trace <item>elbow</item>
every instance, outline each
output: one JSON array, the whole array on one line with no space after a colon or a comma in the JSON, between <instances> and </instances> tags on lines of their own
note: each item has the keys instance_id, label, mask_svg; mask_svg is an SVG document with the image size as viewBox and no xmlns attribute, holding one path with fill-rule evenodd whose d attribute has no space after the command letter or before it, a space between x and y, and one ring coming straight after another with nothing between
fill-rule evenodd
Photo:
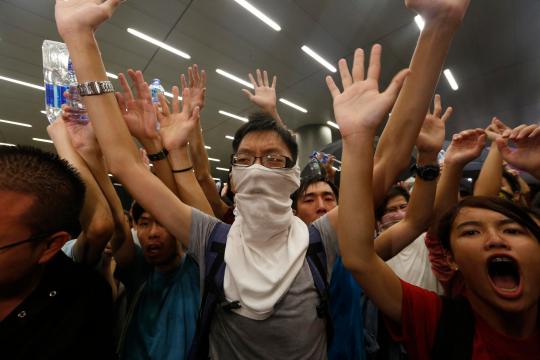
<instances>
[{"instance_id":1,"label":"elbow","mask_svg":"<svg viewBox=\"0 0 540 360\"><path fill-rule=\"evenodd\" d=\"M356 257L350 255L346 253L345 252L342 256L342 262L345 268L348 270L352 273L361 273L365 272L366 267L362 261Z\"/></svg>"},{"instance_id":2,"label":"elbow","mask_svg":"<svg viewBox=\"0 0 540 360\"><path fill-rule=\"evenodd\" d=\"M114 233L114 223L108 218L103 217L98 219L93 219L87 229L85 229L85 234L88 242L94 244L99 245L99 247L104 247L111 238Z\"/></svg>"}]
</instances>

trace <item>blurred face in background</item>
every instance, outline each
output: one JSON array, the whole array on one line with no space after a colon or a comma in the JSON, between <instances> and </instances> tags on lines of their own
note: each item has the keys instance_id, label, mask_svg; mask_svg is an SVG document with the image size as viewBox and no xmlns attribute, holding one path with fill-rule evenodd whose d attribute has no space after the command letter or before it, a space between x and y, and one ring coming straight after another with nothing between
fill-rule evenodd
<instances>
[{"instance_id":1,"label":"blurred face in background","mask_svg":"<svg viewBox=\"0 0 540 360\"><path fill-rule=\"evenodd\" d=\"M143 254L147 262L155 266L166 266L174 263L181 254L181 248L179 244L173 236L147 212L143 212L139 218L136 225L137 233L143 252Z\"/></svg>"},{"instance_id":2,"label":"blurred face in background","mask_svg":"<svg viewBox=\"0 0 540 360\"><path fill-rule=\"evenodd\" d=\"M337 206L337 202L336 197L331 187L324 180L310 185L303 194L299 195L297 202L296 216L297 216L306 223L309 224L316 220Z\"/></svg>"},{"instance_id":3,"label":"blurred face in background","mask_svg":"<svg viewBox=\"0 0 540 360\"><path fill-rule=\"evenodd\" d=\"M389 199L385 207L383 215L377 223L379 232L382 232L403 219L407 213L408 203L404 196L399 195Z\"/></svg>"}]
</instances>

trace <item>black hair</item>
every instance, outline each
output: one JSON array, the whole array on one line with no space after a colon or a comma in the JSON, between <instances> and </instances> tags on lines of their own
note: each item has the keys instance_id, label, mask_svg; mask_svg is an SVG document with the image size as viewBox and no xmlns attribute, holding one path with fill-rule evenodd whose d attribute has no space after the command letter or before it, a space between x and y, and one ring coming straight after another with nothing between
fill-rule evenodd
<instances>
[{"instance_id":1,"label":"black hair","mask_svg":"<svg viewBox=\"0 0 540 360\"><path fill-rule=\"evenodd\" d=\"M385 197L381 205L375 210L375 214L376 220L380 220L384 214L385 212L386 207L389 201L394 198L400 196L404 197L407 203L408 203L410 199L410 195L408 191L404 188L401 186L393 186L388 192Z\"/></svg>"},{"instance_id":2,"label":"black hair","mask_svg":"<svg viewBox=\"0 0 540 360\"><path fill-rule=\"evenodd\" d=\"M133 201L130 212L133 219L135 226L137 224L139 219L146 210L137 202L135 201Z\"/></svg>"},{"instance_id":3,"label":"black hair","mask_svg":"<svg viewBox=\"0 0 540 360\"><path fill-rule=\"evenodd\" d=\"M250 114L249 121L243 125L237 130L232 144L234 153L237 152L241 142L246 135L252 132L272 131L278 134L278 135L283 141L291 153L293 162L296 163L298 155L298 145L292 133L281 125L270 115L264 112L258 112Z\"/></svg>"},{"instance_id":4,"label":"black hair","mask_svg":"<svg viewBox=\"0 0 540 360\"><path fill-rule=\"evenodd\" d=\"M532 212L528 209L511 201L509 201L498 197L472 196L463 199L443 216L440 221L438 227L438 238L442 245L446 250L451 251L450 238L452 227L457 216L463 208L479 208L494 211L506 216L530 231L535 238L540 242L540 228L531 216Z\"/></svg>"},{"instance_id":5,"label":"black hair","mask_svg":"<svg viewBox=\"0 0 540 360\"><path fill-rule=\"evenodd\" d=\"M516 176L512 174L505 169L503 169L502 176L505 180L506 179L509 184L512 191L512 197L513 199L513 194L517 192L521 192L521 187L518 180Z\"/></svg>"},{"instance_id":6,"label":"black hair","mask_svg":"<svg viewBox=\"0 0 540 360\"><path fill-rule=\"evenodd\" d=\"M83 206L85 193L85 186L78 172L66 161L60 158L54 153L46 152L34 147L18 145L13 147L7 146L0 146L0 191L13 192L29 195L35 199L24 220L36 234L47 234L59 231L76 232L79 227L79 216Z\"/></svg>"},{"instance_id":7,"label":"black hair","mask_svg":"<svg viewBox=\"0 0 540 360\"><path fill-rule=\"evenodd\" d=\"M313 178L302 179L299 188L295 192L291 194L292 204L292 209L296 210L298 201L301 196L305 195L305 194L310 185L320 182L323 182L329 185L333 192L337 202L339 197L339 190L336 185L325 177L311 177Z\"/></svg>"}]
</instances>

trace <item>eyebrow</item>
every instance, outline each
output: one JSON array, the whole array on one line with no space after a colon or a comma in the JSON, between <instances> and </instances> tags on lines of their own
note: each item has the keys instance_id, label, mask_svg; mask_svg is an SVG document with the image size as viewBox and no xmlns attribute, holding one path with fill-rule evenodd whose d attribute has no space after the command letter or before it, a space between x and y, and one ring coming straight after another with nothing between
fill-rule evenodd
<instances>
[{"instance_id":1,"label":"eyebrow","mask_svg":"<svg viewBox=\"0 0 540 360\"><path fill-rule=\"evenodd\" d=\"M459 229L463 227L472 225L473 226L481 226L481 222L479 221L466 221L456 226L456 229ZM508 218L505 219L497 221L497 224L498 226L510 224L520 224L515 221L515 220Z\"/></svg>"},{"instance_id":2,"label":"eyebrow","mask_svg":"<svg viewBox=\"0 0 540 360\"><path fill-rule=\"evenodd\" d=\"M263 156L269 154L275 153L276 154L282 154L282 150L277 148L267 148L269 149L264 149L264 151L262 151ZM253 154L256 152L252 150L244 148L239 148L237 152L238 153L246 153Z\"/></svg>"}]
</instances>

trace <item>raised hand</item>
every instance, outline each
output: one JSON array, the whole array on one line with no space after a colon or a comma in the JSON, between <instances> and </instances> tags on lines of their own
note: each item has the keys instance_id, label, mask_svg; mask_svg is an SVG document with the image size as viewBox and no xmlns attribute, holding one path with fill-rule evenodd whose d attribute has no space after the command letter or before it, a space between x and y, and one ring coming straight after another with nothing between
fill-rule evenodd
<instances>
[{"instance_id":1,"label":"raised hand","mask_svg":"<svg viewBox=\"0 0 540 360\"><path fill-rule=\"evenodd\" d=\"M445 134L445 126L446 122L453 112L453 107L448 107L441 117L442 109L440 95L436 94L434 98L434 104L433 113L429 112L427 114L416 142L416 146L419 153L431 153L437 154L440 150L444 142Z\"/></svg>"},{"instance_id":2,"label":"raised hand","mask_svg":"<svg viewBox=\"0 0 540 360\"><path fill-rule=\"evenodd\" d=\"M121 0L56 0L55 11L55 16L58 32L64 38L71 36L76 36L87 31L94 32L99 25L111 17L115 10L121 2Z\"/></svg>"},{"instance_id":3,"label":"raised hand","mask_svg":"<svg viewBox=\"0 0 540 360\"><path fill-rule=\"evenodd\" d=\"M380 62L382 47L377 44L372 47L367 77L364 73L364 51L360 49L355 50L352 74L350 73L345 59L339 60L339 67L343 88L343 93L339 89L331 76L326 76L326 82L333 99L334 113L343 138L365 131L375 132L377 128L394 103L396 98L409 70L403 70L397 74L384 92L380 93L378 85L380 74Z\"/></svg>"},{"instance_id":4,"label":"raised hand","mask_svg":"<svg viewBox=\"0 0 540 360\"><path fill-rule=\"evenodd\" d=\"M249 99L253 103L266 112L271 113L275 110L277 101L276 98L276 87L277 77L273 76L272 82L270 85L268 74L266 70L262 71L262 73L260 69L256 69L256 80L250 72L249 74L250 80L254 87L254 94L250 91L246 89L242 89L242 91Z\"/></svg>"},{"instance_id":5,"label":"raised hand","mask_svg":"<svg viewBox=\"0 0 540 360\"><path fill-rule=\"evenodd\" d=\"M201 112L205 104L206 88L206 73L204 69L199 72L198 65L194 63L193 67L189 67L188 69L189 85L186 81L184 74L182 74L180 78L182 87L182 94L184 89L189 87L189 98L183 98L183 102L189 106L189 109L193 109L197 106Z\"/></svg>"},{"instance_id":6,"label":"raised hand","mask_svg":"<svg viewBox=\"0 0 540 360\"><path fill-rule=\"evenodd\" d=\"M452 141L445 154L445 164L450 163L457 164L461 166L464 166L471 161L480 156L485 144L486 136L483 129L472 129L470 130L466 130L452 136Z\"/></svg>"},{"instance_id":7,"label":"raised hand","mask_svg":"<svg viewBox=\"0 0 540 360\"><path fill-rule=\"evenodd\" d=\"M196 125L199 118L200 111L198 107L191 109L188 102L183 102L181 112L178 99L179 91L178 87L174 86L172 89L173 98L172 103L172 112L171 112L163 94L159 94L160 101L162 108L162 112L158 112L158 118L160 122L160 133L163 145L169 151L181 148L187 145L191 132ZM190 88L183 88L182 98L190 98Z\"/></svg>"},{"instance_id":8,"label":"raised hand","mask_svg":"<svg viewBox=\"0 0 540 360\"><path fill-rule=\"evenodd\" d=\"M498 138L502 136L505 131L509 129L509 127L504 124L501 120L496 117L493 117L491 122L489 126L485 129L485 132L489 141L494 141Z\"/></svg>"},{"instance_id":9,"label":"raised hand","mask_svg":"<svg viewBox=\"0 0 540 360\"><path fill-rule=\"evenodd\" d=\"M450 20L457 22L461 22L463 19L470 3L470 0L405 0L406 7L419 13L427 22L433 19Z\"/></svg>"},{"instance_id":10,"label":"raised hand","mask_svg":"<svg viewBox=\"0 0 540 360\"><path fill-rule=\"evenodd\" d=\"M119 79L123 92L117 92L116 97L120 107L123 118L126 123L131 134L140 141L144 145L145 141L151 141L159 138L159 133L156 128L157 122L156 110L152 102L149 86L145 81L142 72L129 69L128 74L132 80L136 90L136 96L135 98L123 73L119 74Z\"/></svg>"},{"instance_id":11,"label":"raised hand","mask_svg":"<svg viewBox=\"0 0 540 360\"><path fill-rule=\"evenodd\" d=\"M521 170L526 171L540 180L540 126L536 125L521 125L512 130L506 130L501 137L496 140L497 145L504 159L513 166ZM513 146L508 143L513 141Z\"/></svg>"}]
</instances>

